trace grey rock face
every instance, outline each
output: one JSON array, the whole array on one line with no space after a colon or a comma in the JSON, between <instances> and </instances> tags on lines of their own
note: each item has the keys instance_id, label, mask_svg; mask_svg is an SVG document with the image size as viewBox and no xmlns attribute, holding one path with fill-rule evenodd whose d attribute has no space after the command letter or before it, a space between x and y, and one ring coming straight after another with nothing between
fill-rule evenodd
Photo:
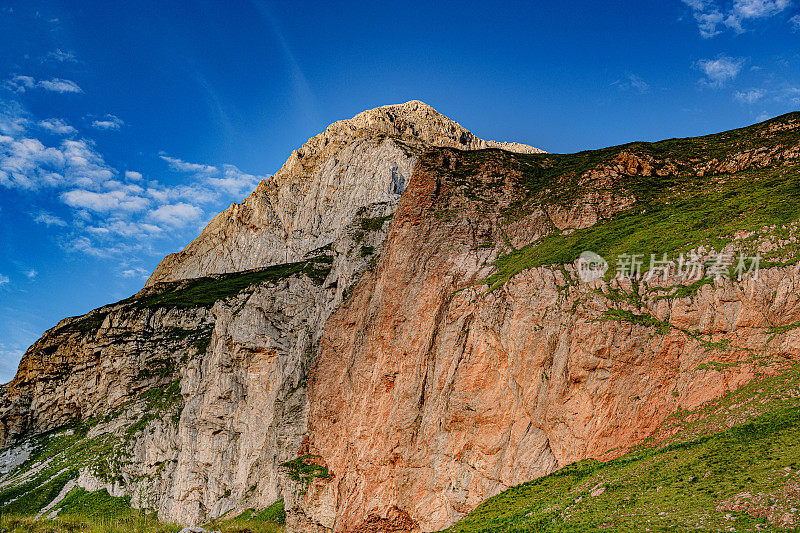
<instances>
[{"instance_id":1,"label":"grey rock face","mask_svg":"<svg viewBox=\"0 0 800 533\"><path fill-rule=\"evenodd\" d=\"M360 208L376 203L396 204L411 176L418 155L428 146L447 146L466 150L496 148L524 153L538 153L542 150L517 143L501 143L483 140L422 102L413 101L402 104L386 106L363 112L351 119L337 122L293 152L281 169L270 179L262 181L254 192L240 204L234 204L214 218L198 237L181 252L166 256L146 284L197 277L213 273L234 272L297 260L309 251L335 241L339 231L350 223Z\"/></svg>"}]
</instances>

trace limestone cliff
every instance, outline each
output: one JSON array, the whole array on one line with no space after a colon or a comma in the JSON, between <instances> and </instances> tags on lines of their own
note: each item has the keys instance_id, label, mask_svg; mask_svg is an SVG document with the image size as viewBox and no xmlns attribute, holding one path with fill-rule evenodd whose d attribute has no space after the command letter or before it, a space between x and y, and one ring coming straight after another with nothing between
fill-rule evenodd
<instances>
[{"instance_id":1,"label":"limestone cliff","mask_svg":"<svg viewBox=\"0 0 800 533\"><path fill-rule=\"evenodd\" d=\"M350 119L336 122L293 152L280 170L271 178L263 181L243 203L233 205L213 219L200 235L181 252L166 256L148 281L148 285L158 282L197 277L206 274L238 271L299 260L306 252L335 241L337 231L352 221L359 208L375 203L396 203L410 179L416 159L427 146L445 146L469 150L495 147L522 153L538 153L542 150L518 143L501 143L483 140L422 102L412 101L403 104L386 106L366 111Z\"/></svg>"}]
</instances>

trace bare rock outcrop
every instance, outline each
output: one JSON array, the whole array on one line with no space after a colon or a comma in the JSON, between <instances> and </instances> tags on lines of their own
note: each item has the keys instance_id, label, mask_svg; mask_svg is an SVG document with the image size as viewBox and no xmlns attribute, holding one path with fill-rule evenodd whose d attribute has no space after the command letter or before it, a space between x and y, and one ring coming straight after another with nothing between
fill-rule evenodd
<instances>
[{"instance_id":1,"label":"bare rock outcrop","mask_svg":"<svg viewBox=\"0 0 800 533\"><path fill-rule=\"evenodd\" d=\"M421 101L411 101L404 104L385 106L363 112L350 119L336 122L293 152L280 170L272 177L261 182L252 194L240 204L234 204L214 218L198 237L182 251L168 256L161 262L146 284L203 276L212 273L234 272L298 260L309 251L334 241L338 231L351 222L358 209L374 203L396 203L410 179L417 156L429 146L444 146L467 150L495 148L524 153L541 153L539 149L518 143L501 143L483 140Z\"/></svg>"}]
</instances>

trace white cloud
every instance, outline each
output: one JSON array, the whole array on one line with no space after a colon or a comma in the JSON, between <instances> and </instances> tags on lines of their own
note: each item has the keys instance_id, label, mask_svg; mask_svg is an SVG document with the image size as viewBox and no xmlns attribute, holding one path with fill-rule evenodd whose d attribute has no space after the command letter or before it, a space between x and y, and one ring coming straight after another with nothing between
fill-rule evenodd
<instances>
[{"instance_id":1,"label":"white cloud","mask_svg":"<svg viewBox=\"0 0 800 533\"><path fill-rule=\"evenodd\" d=\"M790 106L800 106L800 88L784 84L776 87L774 84L770 87L758 88L734 92L734 98L738 101L749 104L754 104L760 102L772 102L780 104L781 107Z\"/></svg>"},{"instance_id":2,"label":"white cloud","mask_svg":"<svg viewBox=\"0 0 800 533\"><path fill-rule=\"evenodd\" d=\"M24 132L30 122L30 115L17 101L7 101L5 102L0 102L0 134L5 135L17 135Z\"/></svg>"},{"instance_id":3,"label":"white cloud","mask_svg":"<svg viewBox=\"0 0 800 533\"><path fill-rule=\"evenodd\" d=\"M746 21L772 17L786 10L791 4L791 0L736 0L731 4L723 4L715 0L683 0L681 1L691 9L702 38L711 38L721 33L726 28L742 34L746 29L744 25Z\"/></svg>"},{"instance_id":4,"label":"white cloud","mask_svg":"<svg viewBox=\"0 0 800 533\"><path fill-rule=\"evenodd\" d=\"M205 179L201 182L196 182L185 185L181 185L170 187L164 187L158 184L152 184L147 188L146 193L148 197L161 204L182 201L189 202L195 204L212 204L220 199L220 191L213 189L205 183Z\"/></svg>"},{"instance_id":5,"label":"white cloud","mask_svg":"<svg viewBox=\"0 0 800 533\"><path fill-rule=\"evenodd\" d=\"M636 74L628 73L625 77L614 82L611 84L625 90L635 90L643 94L649 92L650 86L646 81Z\"/></svg>"},{"instance_id":6,"label":"white cloud","mask_svg":"<svg viewBox=\"0 0 800 533\"><path fill-rule=\"evenodd\" d=\"M171 157L161 152L160 157L169 164L170 168L181 173L193 174L195 178L204 183L212 189L237 197L250 193L264 177L249 174L242 171L233 165L222 165L221 169L215 166L188 162L178 158ZM194 194L201 191L185 191L189 194Z\"/></svg>"},{"instance_id":7,"label":"white cloud","mask_svg":"<svg viewBox=\"0 0 800 533\"><path fill-rule=\"evenodd\" d=\"M706 13L695 13L695 18L698 24L698 28L702 38L709 39L723 32L718 27L725 20L725 16L718 10L713 10Z\"/></svg>"},{"instance_id":8,"label":"white cloud","mask_svg":"<svg viewBox=\"0 0 800 533\"><path fill-rule=\"evenodd\" d=\"M43 120L38 123L40 127L54 134L63 135L71 134L78 132L75 128L66 123L64 120L56 118L49 119Z\"/></svg>"},{"instance_id":9,"label":"white cloud","mask_svg":"<svg viewBox=\"0 0 800 533\"><path fill-rule=\"evenodd\" d=\"M705 74L706 78L702 83L715 87L721 87L738 76L745 62L745 58L736 58L725 56L721 56L716 59L704 59L697 62L697 67Z\"/></svg>"},{"instance_id":10,"label":"white cloud","mask_svg":"<svg viewBox=\"0 0 800 533\"><path fill-rule=\"evenodd\" d=\"M789 21L795 31L800 31L800 14L790 17Z\"/></svg>"},{"instance_id":11,"label":"white cloud","mask_svg":"<svg viewBox=\"0 0 800 533\"><path fill-rule=\"evenodd\" d=\"M113 255L111 249L107 246L96 246L87 236L77 236L64 243L63 247L68 251L80 252L98 258L107 258Z\"/></svg>"},{"instance_id":12,"label":"white cloud","mask_svg":"<svg viewBox=\"0 0 800 533\"><path fill-rule=\"evenodd\" d=\"M124 125L124 121L117 117L108 113L102 120L94 120L91 124L92 127L96 129L107 130L118 130Z\"/></svg>"},{"instance_id":13,"label":"white cloud","mask_svg":"<svg viewBox=\"0 0 800 533\"><path fill-rule=\"evenodd\" d=\"M233 196L242 196L248 194L254 190L263 177L251 175L243 172L233 165L223 165L223 172L221 177L209 177L206 182L212 187Z\"/></svg>"},{"instance_id":14,"label":"white cloud","mask_svg":"<svg viewBox=\"0 0 800 533\"><path fill-rule=\"evenodd\" d=\"M214 166L187 162L177 158L170 157L162 153L160 156L161 159L167 162L172 169L179 172L207 175L213 175L218 174L219 170Z\"/></svg>"},{"instance_id":15,"label":"white cloud","mask_svg":"<svg viewBox=\"0 0 800 533\"><path fill-rule=\"evenodd\" d=\"M6 87L17 92L24 92L29 89L34 88L36 85L35 79L33 77L21 75L15 75L10 79L5 82Z\"/></svg>"},{"instance_id":16,"label":"white cloud","mask_svg":"<svg viewBox=\"0 0 800 533\"><path fill-rule=\"evenodd\" d=\"M149 277L150 273L149 271L143 268L139 267L134 267L129 269L123 270L121 273L122 277L127 278L139 278L145 280Z\"/></svg>"},{"instance_id":17,"label":"white cloud","mask_svg":"<svg viewBox=\"0 0 800 533\"><path fill-rule=\"evenodd\" d=\"M24 272L24 274L29 280L33 280L38 276L38 272L34 269L29 269Z\"/></svg>"},{"instance_id":18,"label":"white cloud","mask_svg":"<svg viewBox=\"0 0 800 533\"><path fill-rule=\"evenodd\" d=\"M10 188L35 189L45 185L52 186L64 181L64 176L57 170L63 170L66 158L63 152L56 148L44 146L38 139L25 138L17 139L7 136L0 136L0 185Z\"/></svg>"},{"instance_id":19,"label":"white cloud","mask_svg":"<svg viewBox=\"0 0 800 533\"><path fill-rule=\"evenodd\" d=\"M105 192L97 192L79 189L64 192L61 196L62 201L71 207L86 209L90 211L99 212L126 211L131 212L142 211L148 208L150 203L148 199L132 194L128 191L124 190L117 190Z\"/></svg>"},{"instance_id":20,"label":"white cloud","mask_svg":"<svg viewBox=\"0 0 800 533\"><path fill-rule=\"evenodd\" d=\"M765 97L766 93L763 89L752 89L745 91L738 91L734 94L734 98L739 101L745 103L749 104L753 104L759 101Z\"/></svg>"},{"instance_id":21,"label":"white cloud","mask_svg":"<svg viewBox=\"0 0 800 533\"><path fill-rule=\"evenodd\" d=\"M753 19L769 17L773 16L787 9L791 4L791 0L735 0L733 6L731 16L734 16L740 20L749 19Z\"/></svg>"},{"instance_id":22,"label":"white cloud","mask_svg":"<svg viewBox=\"0 0 800 533\"><path fill-rule=\"evenodd\" d=\"M65 51L60 48L50 52L45 56L44 60L47 60L64 63L78 62L74 53L69 51Z\"/></svg>"},{"instance_id":23,"label":"white cloud","mask_svg":"<svg viewBox=\"0 0 800 533\"><path fill-rule=\"evenodd\" d=\"M116 172L113 168L107 165L102 156L95 150L92 142L84 139L79 140L64 140L61 145L61 150L65 158L65 170L64 174L71 182L81 186L100 183L112 179Z\"/></svg>"},{"instance_id":24,"label":"white cloud","mask_svg":"<svg viewBox=\"0 0 800 533\"><path fill-rule=\"evenodd\" d=\"M74 82L70 80L55 78L37 82L37 86L49 91L61 93L83 93L82 89Z\"/></svg>"},{"instance_id":25,"label":"white cloud","mask_svg":"<svg viewBox=\"0 0 800 533\"><path fill-rule=\"evenodd\" d=\"M35 222L42 223L48 226L59 226L63 227L68 225L63 219L42 210L34 219Z\"/></svg>"},{"instance_id":26,"label":"white cloud","mask_svg":"<svg viewBox=\"0 0 800 533\"><path fill-rule=\"evenodd\" d=\"M41 80L37 82L34 77L22 75L15 75L4 83L6 87L16 92L23 93L30 89L39 88L49 91L61 93L83 93L82 89L74 81L58 78L53 78L49 80Z\"/></svg>"},{"instance_id":27,"label":"white cloud","mask_svg":"<svg viewBox=\"0 0 800 533\"><path fill-rule=\"evenodd\" d=\"M0 274L0 286L11 283L9 277L2 274Z\"/></svg>"},{"instance_id":28,"label":"white cloud","mask_svg":"<svg viewBox=\"0 0 800 533\"><path fill-rule=\"evenodd\" d=\"M796 87L787 87L781 92L780 98L784 99L794 106L800 106L800 88Z\"/></svg>"},{"instance_id":29,"label":"white cloud","mask_svg":"<svg viewBox=\"0 0 800 533\"><path fill-rule=\"evenodd\" d=\"M150 213L149 217L153 220L175 227L183 227L192 222L200 219L203 213L201 209L193 205L185 203L180 203L176 204L170 204L161 206Z\"/></svg>"},{"instance_id":30,"label":"white cloud","mask_svg":"<svg viewBox=\"0 0 800 533\"><path fill-rule=\"evenodd\" d=\"M184 240L202 222L234 200L239 200L254 189L263 176L249 174L232 165L213 165L189 162L161 154L162 159L181 176L181 184L167 186L155 180L145 180L141 173L133 170L120 171L108 164L92 140L75 136L78 132L62 119L54 118L43 120L34 117L17 102L0 102L0 188L12 188L32 194L47 189L47 196L58 198L69 210L70 218L40 210L29 214L35 222L60 231L55 234L65 250L103 258L122 258L135 261L143 254L162 255L163 251L155 249L157 240L177 237ZM45 131L70 137L44 143L33 133ZM120 271L136 269L129 265L120 266ZM25 87L28 81L15 80ZM117 117L107 116L109 123Z\"/></svg>"},{"instance_id":31,"label":"white cloud","mask_svg":"<svg viewBox=\"0 0 800 533\"><path fill-rule=\"evenodd\" d=\"M87 232L96 236L108 236L131 237L142 238L151 237L163 233L163 229L156 225L144 222L133 222L117 218L101 222L93 226L85 226Z\"/></svg>"}]
</instances>

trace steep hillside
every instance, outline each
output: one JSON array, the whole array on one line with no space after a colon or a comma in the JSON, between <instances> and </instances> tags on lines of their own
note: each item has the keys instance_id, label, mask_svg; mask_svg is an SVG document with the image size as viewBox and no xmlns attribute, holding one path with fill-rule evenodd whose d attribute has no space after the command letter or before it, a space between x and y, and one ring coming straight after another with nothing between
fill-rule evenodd
<instances>
[{"instance_id":1,"label":"steep hillside","mask_svg":"<svg viewBox=\"0 0 800 533\"><path fill-rule=\"evenodd\" d=\"M433 530L449 526L491 495L581 459L614 457L642 441L676 410L694 408L750 381L755 375L779 372L785 360L800 358L800 298L796 248L800 193L800 121L795 114L755 127L705 138L634 144L572 155L520 155L497 151L463 152L441 148L424 154L402 199L376 269L365 274L350 298L330 318L310 380L309 453L331 473L327 479L317 478L296 501L288 497L289 523L335 531ZM616 254L674 254L695 251L699 278L681 279L673 266L667 276L614 279ZM712 277L715 250L763 254L760 275L737 276L732 266ZM587 282L580 280L574 263L583 249L607 255L612 265L606 277Z\"/></svg>"},{"instance_id":2,"label":"steep hillside","mask_svg":"<svg viewBox=\"0 0 800 533\"><path fill-rule=\"evenodd\" d=\"M549 475L513 488L481 504L462 521L448 529L448 533L529 531L640 531L644 530L757 531L796 529L800 516L800 367L793 363L786 372L775 377L756 379L748 385L696 410L680 411L669 417L656 433L633 451L617 459L604 463L588 460L573 464Z\"/></svg>"},{"instance_id":3,"label":"steep hillside","mask_svg":"<svg viewBox=\"0 0 800 533\"><path fill-rule=\"evenodd\" d=\"M326 319L341 300L351 276L357 278L381 249L384 206L365 209L337 244L316 251L303 261L242 272L150 285L131 298L61 322L28 350L0 405L1 439L8 448L0 463L0 503L8 512L36 509L30 502L48 503L47 514L55 514L70 490L106 490L112 497L129 497L133 507L157 511L160 519L180 523L199 523L236 509L264 508L281 498L280 464L293 458L305 435L307 403L305 392L307 371ZM60 437L41 437L43 432Z\"/></svg>"}]
</instances>

